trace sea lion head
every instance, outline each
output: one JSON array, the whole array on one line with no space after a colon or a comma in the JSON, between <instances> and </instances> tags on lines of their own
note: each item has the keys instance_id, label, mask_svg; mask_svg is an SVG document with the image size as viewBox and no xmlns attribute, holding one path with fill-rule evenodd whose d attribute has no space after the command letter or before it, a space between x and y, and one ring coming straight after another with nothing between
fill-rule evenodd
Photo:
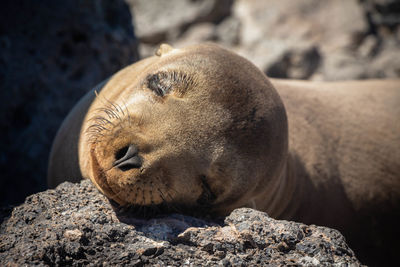
<instances>
[{"instance_id":1,"label":"sea lion head","mask_svg":"<svg viewBox=\"0 0 400 267\"><path fill-rule=\"evenodd\" d=\"M194 210L206 208L207 212L225 214L237 207L248 205L249 201L281 174L287 151L287 124L285 111L280 98L266 76L247 60L214 44L203 44L176 50L167 45L162 45L155 55L130 66L110 78L91 106L80 144L85 152L80 155L80 161L89 169L88 176L106 196L122 205L145 206L169 205L176 207L188 207Z\"/></svg>"}]
</instances>

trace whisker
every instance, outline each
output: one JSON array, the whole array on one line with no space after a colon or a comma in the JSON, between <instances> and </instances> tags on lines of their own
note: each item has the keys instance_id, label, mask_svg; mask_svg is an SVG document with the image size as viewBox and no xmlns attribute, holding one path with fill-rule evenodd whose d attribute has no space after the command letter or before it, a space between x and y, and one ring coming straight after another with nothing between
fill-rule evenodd
<instances>
[{"instance_id":1,"label":"whisker","mask_svg":"<svg viewBox=\"0 0 400 267\"><path fill-rule=\"evenodd\" d=\"M166 205L167 211L173 211L178 213L182 212L182 209L179 208L177 204L176 206L174 199L175 200L172 196L169 191L170 190L175 191L179 196L179 192L172 188L167 188L166 193L166 197L160 188L157 188L158 192L159 192L161 197L164 201L164 205ZM154 177L160 182L158 183L164 184L165 188L166 187L165 185L160 178L161 177L156 176ZM169 199L169 201L166 200Z\"/></svg>"},{"instance_id":2,"label":"whisker","mask_svg":"<svg viewBox=\"0 0 400 267\"><path fill-rule=\"evenodd\" d=\"M119 110L122 114L123 115L125 116L125 114L123 110L119 104L117 103L114 104L119 108Z\"/></svg>"},{"instance_id":3,"label":"whisker","mask_svg":"<svg viewBox=\"0 0 400 267\"><path fill-rule=\"evenodd\" d=\"M163 201L164 203L166 200L166 198L164 196L162 191L160 190L162 189L157 188L157 192L158 191L160 195L159 195Z\"/></svg>"},{"instance_id":4,"label":"whisker","mask_svg":"<svg viewBox=\"0 0 400 267\"><path fill-rule=\"evenodd\" d=\"M124 106L126 111L129 124L130 125L132 125L132 121L130 120L132 120L127 106L124 100L122 100L122 102Z\"/></svg>"},{"instance_id":5,"label":"whisker","mask_svg":"<svg viewBox=\"0 0 400 267\"><path fill-rule=\"evenodd\" d=\"M115 126L111 121L103 117L99 117L97 118L96 119L96 120L105 124L105 125L108 124L112 124L110 125Z\"/></svg>"},{"instance_id":6,"label":"whisker","mask_svg":"<svg viewBox=\"0 0 400 267\"><path fill-rule=\"evenodd\" d=\"M107 107L107 106L111 105L113 107L111 108L106 108L106 109L102 111L105 111L110 117L109 113L112 113L115 117L117 119L121 120L121 117L117 114L122 111L119 109L118 108L112 101L108 100L105 96L100 96L95 90L96 97L100 98L99 99L103 104L103 105ZM105 102L101 99L103 98L106 102Z\"/></svg>"},{"instance_id":7,"label":"whisker","mask_svg":"<svg viewBox=\"0 0 400 267\"><path fill-rule=\"evenodd\" d=\"M116 115L118 119L121 119L119 115L118 116L118 112L120 112L120 111L116 105L116 104L109 100L103 96L103 98L114 108L112 109L110 108L111 111Z\"/></svg>"}]
</instances>

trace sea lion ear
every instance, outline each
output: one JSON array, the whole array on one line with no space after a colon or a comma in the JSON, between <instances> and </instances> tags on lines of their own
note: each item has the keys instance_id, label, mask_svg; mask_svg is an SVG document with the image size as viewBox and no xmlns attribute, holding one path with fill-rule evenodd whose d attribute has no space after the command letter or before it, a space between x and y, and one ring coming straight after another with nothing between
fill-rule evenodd
<instances>
[{"instance_id":1,"label":"sea lion ear","mask_svg":"<svg viewBox=\"0 0 400 267\"><path fill-rule=\"evenodd\" d=\"M171 45L163 43L164 44L161 44L157 51L156 50L155 55L160 57L165 55L171 52L172 51L176 50L178 49L174 49Z\"/></svg>"}]
</instances>

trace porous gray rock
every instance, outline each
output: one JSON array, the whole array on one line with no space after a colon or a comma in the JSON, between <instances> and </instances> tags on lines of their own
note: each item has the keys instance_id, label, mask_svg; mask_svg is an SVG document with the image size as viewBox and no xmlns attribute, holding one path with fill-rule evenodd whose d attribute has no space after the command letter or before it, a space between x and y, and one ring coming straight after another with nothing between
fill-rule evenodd
<instances>
[{"instance_id":1,"label":"porous gray rock","mask_svg":"<svg viewBox=\"0 0 400 267\"><path fill-rule=\"evenodd\" d=\"M201 219L177 214L163 215L148 220L135 218L128 213L115 212L107 199L101 195L89 180L84 180L79 184L63 183L54 190L50 190L33 195L27 198L24 204L14 208L10 217L5 219L0 228L0 266L42 265L57 266L61 265L76 266L88 265L92 266L109 265L152 266L264 266L268 265L337 266L360 266L359 262L341 234L337 231L329 228L286 221L273 220L265 213L246 208L237 209L224 219Z\"/></svg>"},{"instance_id":2,"label":"porous gray rock","mask_svg":"<svg viewBox=\"0 0 400 267\"><path fill-rule=\"evenodd\" d=\"M111 1L106 0L94 1L82 1L78 0L60 1L47 0L41 1L19 0L7 0L1 2L0 17L0 126L0 203L21 203L26 196L45 189L47 161L52 141L64 117L81 96L98 83L123 67L137 60L137 41L134 35L129 8L123 0Z\"/></svg>"}]
</instances>

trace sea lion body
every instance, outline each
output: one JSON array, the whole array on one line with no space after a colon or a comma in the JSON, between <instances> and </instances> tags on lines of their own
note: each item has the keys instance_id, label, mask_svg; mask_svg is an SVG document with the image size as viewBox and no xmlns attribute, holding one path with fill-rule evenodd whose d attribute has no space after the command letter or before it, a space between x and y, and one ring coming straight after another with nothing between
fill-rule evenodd
<instances>
[{"instance_id":1,"label":"sea lion body","mask_svg":"<svg viewBox=\"0 0 400 267\"><path fill-rule=\"evenodd\" d=\"M152 206L166 203L175 206L198 207L211 213L224 215L238 207L246 206L265 211L272 217L330 226L342 230L350 240L365 240L363 232L379 226L382 231L393 229L393 215L400 210L400 81L355 81L326 83L269 79L247 60L215 45L208 44L179 49L163 45L155 56L138 62L120 71L97 88L98 96L90 91L74 108L61 127L54 142L49 163L49 184L52 188L63 181L80 176L91 179L105 195L122 205Z\"/></svg>"},{"instance_id":2,"label":"sea lion body","mask_svg":"<svg viewBox=\"0 0 400 267\"><path fill-rule=\"evenodd\" d=\"M286 198L287 205L279 217L304 223L328 226L341 231L360 260L372 265L389 265L395 261L398 248L397 239L400 234L398 223L400 210L400 80L377 80L334 82L319 82L276 80L272 79L273 84L282 98L288 115L289 135L288 186L282 192L281 200Z\"/></svg>"},{"instance_id":3,"label":"sea lion body","mask_svg":"<svg viewBox=\"0 0 400 267\"><path fill-rule=\"evenodd\" d=\"M289 151L297 187L305 186L305 193L310 199L304 196L295 200L303 199L305 206L294 216L304 221L310 222L317 219L327 225L335 221L345 220L346 209L349 216L352 212L374 207L386 202L383 206L387 208L389 203L399 205L400 184L400 81L394 80L377 80L334 82L318 82L279 80L271 80L283 100L288 115L289 131ZM306 182L298 176L307 176L309 187ZM324 216L323 210L336 211ZM327 203L332 204L328 209ZM312 195L315 199L311 200Z\"/></svg>"}]
</instances>

